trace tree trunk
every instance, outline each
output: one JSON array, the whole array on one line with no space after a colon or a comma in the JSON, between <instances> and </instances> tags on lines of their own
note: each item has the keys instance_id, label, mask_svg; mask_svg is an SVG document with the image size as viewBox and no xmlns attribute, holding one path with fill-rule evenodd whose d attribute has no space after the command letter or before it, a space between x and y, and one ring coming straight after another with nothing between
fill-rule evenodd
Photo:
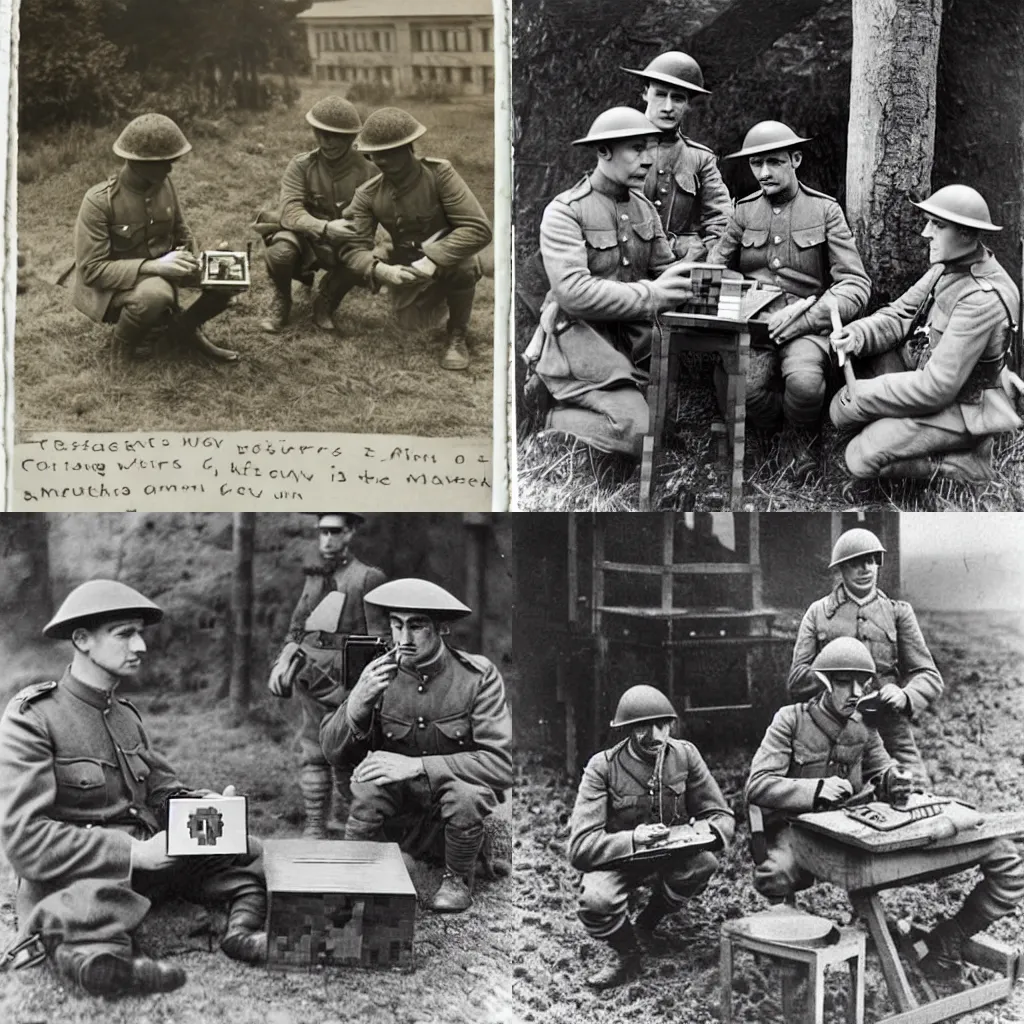
<instances>
[{"instance_id":1,"label":"tree trunk","mask_svg":"<svg viewBox=\"0 0 1024 1024\"><path fill-rule=\"evenodd\" d=\"M41 513L0 513L0 621L4 622L0 635L0 654L5 660L25 647L41 642L41 630L53 612L49 574L48 523L46 515Z\"/></svg>"},{"instance_id":2,"label":"tree trunk","mask_svg":"<svg viewBox=\"0 0 1024 1024\"><path fill-rule=\"evenodd\" d=\"M234 565L232 599L232 617L233 625L230 694L232 715L238 720L244 718L250 702L251 694L253 595L253 567L255 532L255 513L234 513L233 545Z\"/></svg>"},{"instance_id":3,"label":"tree trunk","mask_svg":"<svg viewBox=\"0 0 1024 1024\"><path fill-rule=\"evenodd\" d=\"M942 4L940 0L853 0L853 43L847 174L847 216L874 287L873 305L884 304L900 294L919 275L926 264L919 236L921 215L907 200L930 194L936 108L935 101Z\"/></svg>"}]
</instances>

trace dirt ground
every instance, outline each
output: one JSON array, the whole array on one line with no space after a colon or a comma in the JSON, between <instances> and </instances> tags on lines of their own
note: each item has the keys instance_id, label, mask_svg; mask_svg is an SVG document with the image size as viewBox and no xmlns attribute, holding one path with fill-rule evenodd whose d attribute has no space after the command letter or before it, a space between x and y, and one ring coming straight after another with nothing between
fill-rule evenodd
<instances>
[{"instance_id":1,"label":"dirt ground","mask_svg":"<svg viewBox=\"0 0 1024 1024\"><path fill-rule=\"evenodd\" d=\"M186 969L188 983L173 994L113 1001L89 998L70 991L48 967L0 976L0 1020L7 1024L303 1024L517 1024L511 1005L509 962L514 944L510 879L479 882L473 910L450 919L418 909L415 927L415 968L411 971L340 970L307 974L277 974L228 960L215 946L223 925L223 913L177 902L152 912L139 936L142 947L149 955L165 956ZM252 721L238 728L227 728L223 714L205 695L149 693L133 696L153 740L188 784L220 789L231 783L250 798L250 829L260 838L286 838L300 835L302 820L292 706L270 698L255 709ZM0 854L0 949L6 946L14 934L14 880L10 867ZM415 864L411 875L421 898L431 896L440 882L440 867Z\"/></svg>"},{"instance_id":2,"label":"dirt ground","mask_svg":"<svg viewBox=\"0 0 1024 1024\"><path fill-rule=\"evenodd\" d=\"M718 960L720 923L767 907L753 889L745 826L704 894L661 926L662 944L647 955L642 977L610 993L594 994L583 985L583 977L605 962L605 949L587 937L575 916L576 875L566 861L568 823L577 780L566 781L552 750L523 757L517 787L514 853L515 905L520 925L513 958L513 1003L525 1021L546 1024L634 1024L639 1021L675 1021L702 1024L719 1020ZM914 729L936 792L964 799L987 811L1017 810L1024 800L1020 723L1024 715L1024 624L1019 616L922 614L922 626L948 688L934 711L923 714ZM767 962L756 965L748 954L737 955L733 1007L735 1019L762 1024L782 1022L779 979ZM934 883L893 891L884 897L890 917L911 917L926 924L956 907L975 879L966 873ZM706 759L735 811L741 811L742 790L753 747L705 750ZM851 909L845 892L824 883L798 897L801 907L846 925ZM1024 1020L1024 985L1018 985L1008 1002L960 1018L962 1024L1010 1024ZM895 1012L874 954L869 951L866 981L867 1021ZM832 971L826 997L826 1020L842 1020L846 972ZM991 936L1024 946L1024 907L991 927Z\"/></svg>"}]
</instances>

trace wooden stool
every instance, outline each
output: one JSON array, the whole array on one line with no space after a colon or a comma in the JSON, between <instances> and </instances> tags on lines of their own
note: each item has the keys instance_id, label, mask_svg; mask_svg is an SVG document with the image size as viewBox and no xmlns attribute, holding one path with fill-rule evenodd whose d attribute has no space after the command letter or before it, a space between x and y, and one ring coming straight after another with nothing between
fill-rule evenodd
<instances>
[{"instance_id":1,"label":"wooden stool","mask_svg":"<svg viewBox=\"0 0 1024 1024\"><path fill-rule=\"evenodd\" d=\"M831 923L788 907L724 922L721 929L720 979L721 987L721 1018L724 1024L732 1023L733 947L778 959L808 965L807 1024L823 1024L824 1010L824 978L826 967L849 961L851 982L847 1006L847 1021L851 1024L864 1024L864 1005L865 933L855 928L839 928L840 941L829 945L818 945L764 937L761 925L783 915L827 925ZM794 1024L796 1018L789 984L783 983L784 1015Z\"/></svg>"}]
</instances>

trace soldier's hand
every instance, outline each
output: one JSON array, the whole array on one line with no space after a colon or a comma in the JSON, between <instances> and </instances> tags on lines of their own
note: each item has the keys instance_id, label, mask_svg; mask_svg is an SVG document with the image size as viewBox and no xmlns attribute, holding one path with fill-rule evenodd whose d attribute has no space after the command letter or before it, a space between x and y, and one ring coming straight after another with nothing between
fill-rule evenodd
<instances>
[{"instance_id":1,"label":"soldier's hand","mask_svg":"<svg viewBox=\"0 0 1024 1024\"><path fill-rule=\"evenodd\" d=\"M174 249L157 258L146 261L140 269L142 273L161 277L170 280L183 279L194 275L198 272L200 264L194 255L186 250Z\"/></svg>"},{"instance_id":2,"label":"soldier's hand","mask_svg":"<svg viewBox=\"0 0 1024 1024\"><path fill-rule=\"evenodd\" d=\"M400 287L418 282L422 277L409 267L389 264L381 262L375 265L373 272L378 282L395 287Z\"/></svg>"},{"instance_id":3,"label":"soldier's hand","mask_svg":"<svg viewBox=\"0 0 1024 1024\"><path fill-rule=\"evenodd\" d=\"M1020 401L1024 396L1024 380L1019 376L1008 368L1004 366L1000 375L1000 384L1008 399L1013 403Z\"/></svg>"},{"instance_id":4,"label":"soldier's hand","mask_svg":"<svg viewBox=\"0 0 1024 1024\"><path fill-rule=\"evenodd\" d=\"M833 331L829 337L830 342L835 349L837 353L842 353L848 356L854 356L860 353L863 346L863 340L859 333L852 330L849 324L837 332Z\"/></svg>"},{"instance_id":5,"label":"soldier's hand","mask_svg":"<svg viewBox=\"0 0 1024 1024\"><path fill-rule=\"evenodd\" d=\"M887 708L898 713L905 713L909 710L910 702L909 697L904 690L894 683L885 683L878 692L879 701Z\"/></svg>"},{"instance_id":6,"label":"soldier's hand","mask_svg":"<svg viewBox=\"0 0 1024 1024\"><path fill-rule=\"evenodd\" d=\"M397 674L398 666L390 653L371 661L363 671L347 699L353 720L368 719L377 700L386 690Z\"/></svg>"},{"instance_id":7,"label":"soldier's hand","mask_svg":"<svg viewBox=\"0 0 1024 1024\"><path fill-rule=\"evenodd\" d=\"M271 672L268 683L268 687L271 693L278 697L287 698L291 697L291 690L286 688L285 679L289 661L282 656L274 666Z\"/></svg>"},{"instance_id":8,"label":"soldier's hand","mask_svg":"<svg viewBox=\"0 0 1024 1024\"><path fill-rule=\"evenodd\" d=\"M673 264L666 268L660 276L648 283L654 295L656 305L659 310L671 309L680 305L691 299L693 295L693 290L690 278L691 265L682 262Z\"/></svg>"},{"instance_id":9,"label":"soldier's hand","mask_svg":"<svg viewBox=\"0 0 1024 1024\"><path fill-rule=\"evenodd\" d=\"M426 277L433 277L436 273L439 267L428 257L425 256L412 263L410 268L420 274Z\"/></svg>"},{"instance_id":10,"label":"soldier's hand","mask_svg":"<svg viewBox=\"0 0 1024 1024\"><path fill-rule=\"evenodd\" d=\"M353 222L342 218L327 221L326 234L326 240L333 244L339 244L345 241L351 240L354 236L354 226Z\"/></svg>"},{"instance_id":11,"label":"soldier's hand","mask_svg":"<svg viewBox=\"0 0 1024 1024\"><path fill-rule=\"evenodd\" d=\"M890 769L888 780L888 793L890 801L895 804L904 803L914 790L914 782L912 772L904 766L898 765Z\"/></svg>"},{"instance_id":12,"label":"soldier's hand","mask_svg":"<svg viewBox=\"0 0 1024 1024\"><path fill-rule=\"evenodd\" d=\"M633 838L634 846L639 848L653 845L666 839L671 831L664 824L656 823L651 824L642 824L635 827L633 831Z\"/></svg>"},{"instance_id":13,"label":"soldier's hand","mask_svg":"<svg viewBox=\"0 0 1024 1024\"><path fill-rule=\"evenodd\" d=\"M352 782L384 785L414 779L425 772L422 759L385 751L373 751L353 770Z\"/></svg>"},{"instance_id":14,"label":"soldier's hand","mask_svg":"<svg viewBox=\"0 0 1024 1024\"><path fill-rule=\"evenodd\" d=\"M131 853L131 870L157 871L168 868L175 863L175 859L166 855L167 839L167 831L161 831L149 839L145 840L132 840Z\"/></svg>"},{"instance_id":15,"label":"soldier's hand","mask_svg":"<svg viewBox=\"0 0 1024 1024\"><path fill-rule=\"evenodd\" d=\"M853 794L853 787L849 780L836 776L830 776L823 779L817 800L822 804L833 805L845 799Z\"/></svg>"}]
</instances>

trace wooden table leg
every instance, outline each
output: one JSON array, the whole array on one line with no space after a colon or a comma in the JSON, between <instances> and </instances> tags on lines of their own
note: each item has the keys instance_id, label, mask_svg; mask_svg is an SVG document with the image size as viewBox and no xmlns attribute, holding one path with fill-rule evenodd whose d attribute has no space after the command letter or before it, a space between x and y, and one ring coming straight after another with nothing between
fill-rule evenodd
<instances>
[{"instance_id":1,"label":"wooden table leg","mask_svg":"<svg viewBox=\"0 0 1024 1024\"><path fill-rule=\"evenodd\" d=\"M742 510L742 493L745 447L745 423L746 379L749 363L750 334L741 330L736 336L736 348L731 352L722 354L722 365L727 375L726 416L732 447L732 458L730 480L730 507L734 510Z\"/></svg>"},{"instance_id":2,"label":"wooden table leg","mask_svg":"<svg viewBox=\"0 0 1024 1024\"><path fill-rule=\"evenodd\" d=\"M849 1024L863 1024L865 1007L865 957L861 955L853 958L849 961L850 979L850 989L848 998L847 1015Z\"/></svg>"},{"instance_id":3,"label":"wooden table leg","mask_svg":"<svg viewBox=\"0 0 1024 1024\"><path fill-rule=\"evenodd\" d=\"M720 1013L723 1024L732 1024L732 982L733 960L731 939L724 933L721 938L720 949L720 978L721 998Z\"/></svg>"},{"instance_id":4,"label":"wooden table leg","mask_svg":"<svg viewBox=\"0 0 1024 1024\"><path fill-rule=\"evenodd\" d=\"M639 507L641 511L649 511L651 507L653 473L654 453L654 435L648 434L643 439L643 443L641 459L640 496Z\"/></svg>"},{"instance_id":5,"label":"wooden table leg","mask_svg":"<svg viewBox=\"0 0 1024 1024\"><path fill-rule=\"evenodd\" d=\"M662 325L656 324L652 334L652 347L650 367L650 377L647 391L650 420L648 433L644 439L641 464L640 507L642 511L650 510L654 478L665 428L670 378L668 363L671 344L670 334Z\"/></svg>"},{"instance_id":6,"label":"wooden table leg","mask_svg":"<svg viewBox=\"0 0 1024 1024\"><path fill-rule=\"evenodd\" d=\"M857 913L865 922L872 937L890 993L899 1011L906 1012L917 1008L919 1004L911 989L895 944L886 923L883 905L878 894L870 892L850 893L851 901Z\"/></svg>"}]
</instances>

